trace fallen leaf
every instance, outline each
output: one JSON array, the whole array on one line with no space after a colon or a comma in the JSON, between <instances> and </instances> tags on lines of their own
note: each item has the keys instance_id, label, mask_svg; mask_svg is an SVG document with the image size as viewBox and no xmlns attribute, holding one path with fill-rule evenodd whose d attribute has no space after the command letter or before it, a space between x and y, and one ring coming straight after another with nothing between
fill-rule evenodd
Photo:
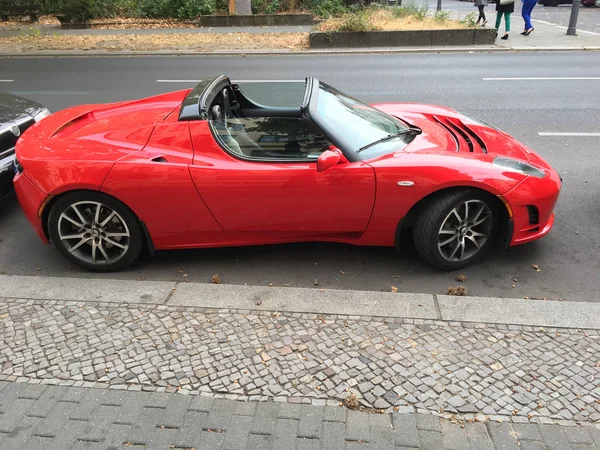
<instances>
[{"instance_id":1,"label":"fallen leaf","mask_svg":"<svg viewBox=\"0 0 600 450\"><path fill-rule=\"evenodd\" d=\"M452 287L448 287L448 295L463 296L467 295L467 289L463 286L456 286Z\"/></svg>"},{"instance_id":2,"label":"fallen leaf","mask_svg":"<svg viewBox=\"0 0 600 450\"><path fill-rule=\"evenodd\" d=\"M391 289L392 292L398 292L398 288L396 286L392 286Z\"/></svg>"},{"instance_id":3,"label":"fallen leaf","mask_svg":"<svg viewBox=\"0 0 600 450\"><path fill-rule=\"evenodd\" d=\"M359 403L357 398L355 394L351 393L343 400L343 404L348 408L354 410L358 409L359 407Z\"/></svg>"},{"instance_id":4,"label":"fallen leaf","mask_svg":"<svg viewBox=\"0 0 600 450\"><path fill-rule=\"evenodd\" d=\"M457 279L455 280L461 282L465 282L467 279L466 275L462 274L458 275L455 279Z\"/></svg>"},{"instance_id":5,"label":"fallen leaf","mask_svg":"<svg viewBox=\"0 0 600 450\"><path fill-rule=\"evenodd\" d=\"M220 284L221 282L221 281L220 277L218 273L217 273L213 275L212 278L211 282L214 284Z\"/></svg>"},{"instance_id":6,"label":"fallen leaf","mask_svg":"<svg viewBox=\"0 0 600 450\"><path fill-rule=\"evenodd\" d=\"M539 266L537 264L533 264L531 267L537 271L535 272L539 272L541 271Z\"/></svg>"}]
</instances>

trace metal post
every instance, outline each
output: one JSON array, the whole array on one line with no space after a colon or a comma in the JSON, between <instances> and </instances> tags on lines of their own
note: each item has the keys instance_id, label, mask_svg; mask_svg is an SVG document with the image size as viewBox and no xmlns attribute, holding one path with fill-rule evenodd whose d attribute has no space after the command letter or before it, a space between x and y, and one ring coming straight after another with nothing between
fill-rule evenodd
<instances>
[{"instance_id":1,"label":"metal post","mask_svg":"<svg viewBox=\"0 0 600 450\"><path fill-rule=\"evenodd\" d=\"M442 0L438 0L437 3L437 11L441 11L442 9Z\"/></svg>"},{"instance_id":2,"label":"metal post","mask_svg":"<svg viewBox=\"0 0 600 450\"><path fill-rule=\"evenodd\" d=\"M570 18L568 28L566 34L571 36L575 36L577 35L576 31L576 27L577 23L580 4L580 0L573 0L573 1Z\"/></svg>"}]
</instances>

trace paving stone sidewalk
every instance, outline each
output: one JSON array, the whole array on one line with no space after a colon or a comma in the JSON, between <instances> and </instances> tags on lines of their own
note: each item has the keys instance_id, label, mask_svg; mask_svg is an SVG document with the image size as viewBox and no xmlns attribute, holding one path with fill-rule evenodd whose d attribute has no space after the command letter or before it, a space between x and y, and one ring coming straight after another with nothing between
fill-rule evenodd
<instances>
[{"instance_id":1,"label":"paving stone sidewalk","mask_svg":"<svg viewBox=\"0 0 600 450\"><path fill-rule=\"evenodd\" d=\"M577 423L595 425L600 419L600 344L597 330L555 329L418 320L271 312L220 310L157 305L0 299L0 381L80 387L107 387L114 390L147 391L201 395L234 400L265 401L334 406L354 395L363 406L387 412L431 414L454 420L573 425Z\"/></svg>"},{"instance_id":2,"label":"paving stone sidewalk","mask_svg":"<svg viewBox=\"0 0 600 450\"><path fill-rule=\"evenodd\" d=\"M101 389L50 386L0 382L0 448L5 450L88 449L194 449L198 450L227 449L322 450L347 449L399 450L404 449L454 449L525 450L530 449L567 450L600 449L600 430L595 427L562 427L557 425L513 424L508 422L454 423L431 415L393 414L369 414L335 406L320 406L270 402L246 402L206 397L161 393L130 392Z\"/></svg>"}]
</instances>

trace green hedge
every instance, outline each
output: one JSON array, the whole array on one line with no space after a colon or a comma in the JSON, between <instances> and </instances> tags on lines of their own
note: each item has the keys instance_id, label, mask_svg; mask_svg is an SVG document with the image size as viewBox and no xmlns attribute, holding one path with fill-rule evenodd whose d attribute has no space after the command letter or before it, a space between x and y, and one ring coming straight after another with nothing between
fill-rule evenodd
<instances>
[{"instance_id":1,"label":"green hedge","mask_svg":"<svg viewBox=\"0 0 600 450\"><path fill-rule=\"evenodd\" d=\"M202 15L228 11L228 0L13 0L15 4L38 4L43 14L62 14L65 21L84 22L92 19L109 18L117 16L124 17L168 18L192 20ZM287 11L308 10L321 17L328 17L341 14L357 4L369 3L373 0L251 0L253 13L260 14L273 14Z\"/></svg>"}]
</instances>

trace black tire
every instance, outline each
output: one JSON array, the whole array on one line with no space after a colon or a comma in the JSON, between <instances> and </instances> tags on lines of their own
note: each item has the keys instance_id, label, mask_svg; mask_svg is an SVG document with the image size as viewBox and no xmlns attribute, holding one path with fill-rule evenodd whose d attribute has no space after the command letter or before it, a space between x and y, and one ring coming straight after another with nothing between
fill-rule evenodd
<instances>
[{"instance_id":1,"label":"black tire","mask_svg":"<svg viewBox=\"0 0 600 450\"><path fill-rule=\"evenodd\" d=\"M417 219L413 232L413 240L418 253L429 263L437 268L450 271L460 269L477 261L484 257L494 245L497 240L499 216L498 208L494 198L485 192L468 189L439 194L432 199L420 213ZM477 206L486 205L485 215L489 214L489 223L485 224L488 237L478 250L472 242L475 237L462 235L463 246L470 247L473 254L459 261L446 258L438 246L439 240L442 233L441 229L452 213L455 208L459 208L466 203ZM466 233L470 233L470 228L465 228ZM456 234L461 232L457 229Z\"/></svg>"},{"instance_id":2,"label":"black tire","mask_svg":"<svg viewBox=\"0 0 600 450\"><path fill-rule=\"evenodd\" d=\"M143 230L135 214L125 205L111 196L93 191L77 191L61 196L51 207L48 217L47 227L50 241L68 261L90 271L97 272L111 272L123 269L135 261L143 249L145 239ZM105 226L97 225L88 213L92 208L86 206L87 202L91 204L101 204L99 214L101 214L100 223L106 220L108 215L115 214ZM64 217L63 213L74 218L79 222L72 204L83 218L90 220L84 222L86 227L93 227L97 231L80 228ZM90 261L83 259L88 246L92 247L90 239L94 241L95 254L101 246L104 252L95 257L98 261L92 262L92 252L90 248ZM70 225L72 233L79 233L85 236L70 239L61 234ZM113 237L112 234L127 234L128 236ZM96 233L96 237L92 237L92 232ZM115 256L113 260L109 260L111 256ZM80 242L88 239L84 244ZM74 240L77 244L71 245ZM105 259L104 254L110 257ZM78 243L79 247L75 248Z\"/></svg>"}]
</instances>

